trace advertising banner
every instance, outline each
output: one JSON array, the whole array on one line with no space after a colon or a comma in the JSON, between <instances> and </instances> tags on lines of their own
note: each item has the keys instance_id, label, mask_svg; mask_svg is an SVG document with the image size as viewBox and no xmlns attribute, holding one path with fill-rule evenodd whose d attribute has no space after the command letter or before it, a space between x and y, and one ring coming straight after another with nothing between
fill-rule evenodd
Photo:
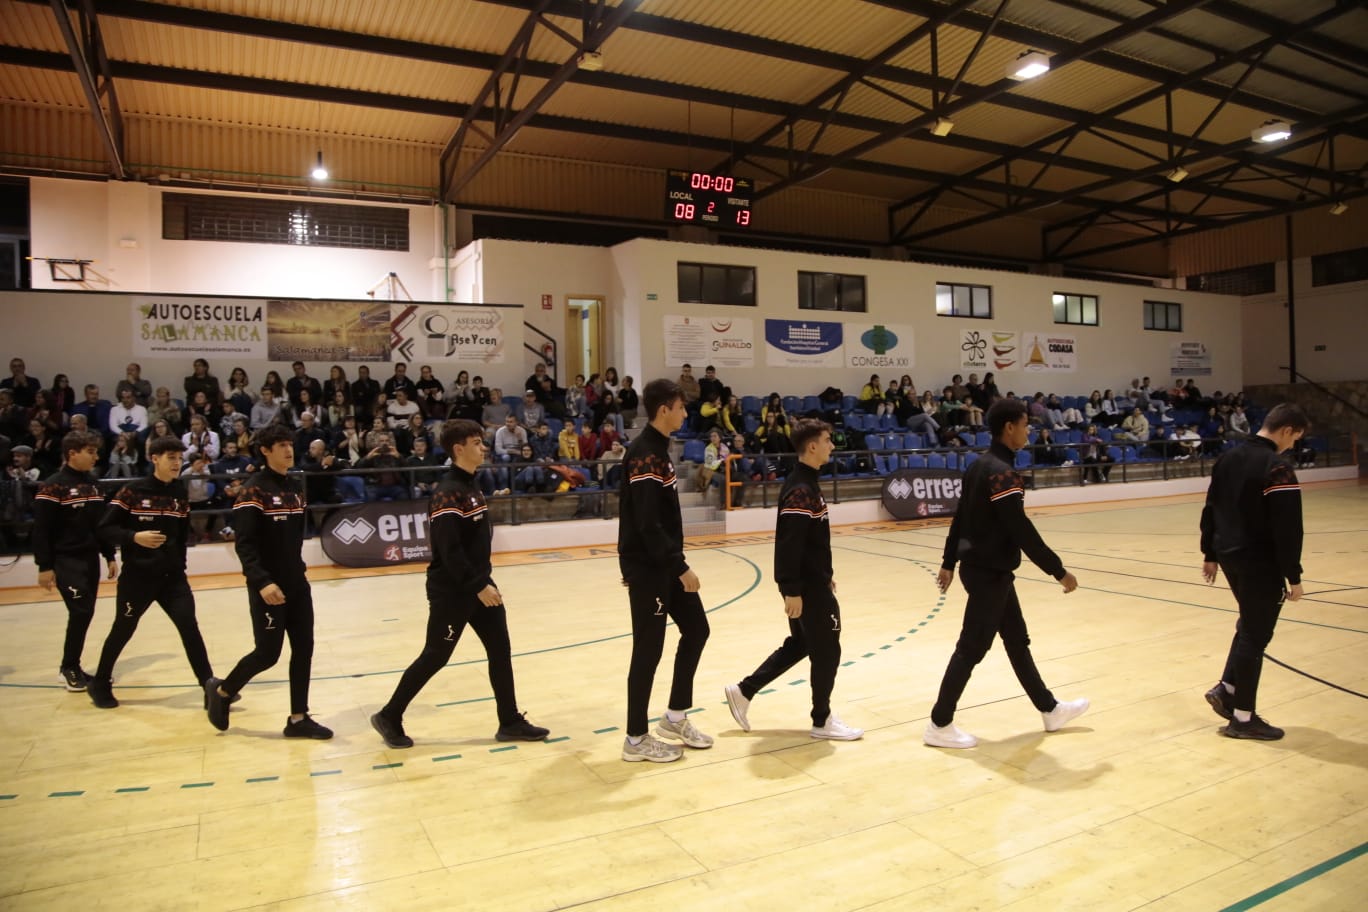
<instances>
[{"instance_id":1,"label":"advertising banner","mask_svg":"<svg viewBox=\"0 0 1368 912\"><path fill-rule=\"evenodd\" d=\"M796 367L800 368L843 367L845 363L843 352L843 324L834 322L765 319L766 362L769 367Z\"/></svg>"},{"instance_id":2,"label":"advertising banner","mask_svg":"<svg viewBox=\"0 0 1368 912\"><path fill-rule=\"evenodd\" d=\"M955 514L962 491L963 474L959 470L918 468L897 470L884 477L881 495L883 508L897 520L922 519L941 516L949 517Z\"/></svg>"},{"instance_id":3,"label":"advertising banner","mask_svg":"<svg viewBox=\"0 0 1368 912\"><path fill-rule=\"evenodd\" d=\"M1076 354L1077 340L1075 336L1052 333L1022 333L1026 354L1026 359L1023 369L1029 372L1072 372L1076 370L1077 364Z\"/></svg>"},{"instance_id":4,"label":"advertising banner","mask_svg":"<svg viewBox=\"0 0 1368 912\"><path fill-rule=\"evenodd\" d=\"M282 362L373 362L390 360L390 302L372 302L309 300L270 300L268 304L269 346L267 360Z\"/></svg>"},{"instance_id":5,"label":"advertising banner","mask_svg":"<svg viewBox=\"0 0 1368 912\"><path fill-rule=\"evenodd\" d=\"M502 310L488 307L452 305L396 304L389 305L391 360L398 362L459 362L465 364L503 364L507 359L508 347Z\"/></svg>"},{"instance_id":6,"label":"advertising banner","mask_svg":"<svg viewBox=\"0 0 1368 912\"><path fill-rule=\"evenodd\" d=\"M988 369L989 361L989 338L987 330L972 329L961 331L959 351L960 355L960 368L965 371L983 371Z\"/></svg>"},{"instance_id":7,"label":"advertising banner","mask_svg":"<svg viewBox=\"0 0 1368 912\"><path fill-rule=\"evenodd\" d=\"M678 315L664 315L665 365L677 367L687 363L699 367L710 364L720 368L750 368L754 366L754 334L753 321L750 317L725 318Z\"/></svg>"},{"instance_id":8,"label":"advertising banner","mask_svg":"<svg viewBox=\"0 0 1368 912\"><path fill-rule=\"evenodd\" d=\"M340 507L329 513L322 528L321 541L324 552L334 563L349 567L369 567L386 566L399 563L430 560L431 554L428 525L428 500L419 500L369 503Z\"/></svg>"},{"instance_id":9,"label":"advertising banner","mask_svg":"<svg viewBox=\"0 0 1368 912\"><path fill-rule=\"evenodd\" d=\"M1018 333L999 330L989 330L988 335L988 346L987 355L994 371L1008 371L1021 369L1020 338Z\"/></svg>"},{"instance_id":10,"label":"advertising banner","mask_svg":"<svg viewBox=\"0 0 1368 912\"><path fill-rule=\"evenodd\" d=\"M1212 360L1210 350L1201 341L1183 341L1171 345L1171 376L1210 376L1212 372Z\"/></svg>"},{"instance_id":11,"label":"advertising banner","mask_svg":"<svg viewBox=\"0 0 1368 912\"><path fill-rule=\"evenodd\" d=\"M845 346L846 366L854 368L903 372L911 371L915 366L913 325L907 324L876 324L872 325L846 324L845 328L852 340Z\"/></svg>"},{"instance_id":12,"label":"advertising banner","mask_svg":"<svg viewBox=\"0 0 1368 912\"><path fill-rule=\"evenodd\" d=\"M243 359L265 359L267 352L267 309L263 301L256 299L169 297L130 295L132 326L132 351L135 357L189 359L219 355L236 355Z\"/></svg>"}]
</instances>

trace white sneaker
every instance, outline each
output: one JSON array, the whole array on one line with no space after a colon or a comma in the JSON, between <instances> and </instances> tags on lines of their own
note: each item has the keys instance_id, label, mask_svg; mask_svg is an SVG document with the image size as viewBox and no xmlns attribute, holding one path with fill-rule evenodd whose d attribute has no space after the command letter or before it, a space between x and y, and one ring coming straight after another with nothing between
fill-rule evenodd
<instances>
[{"instance_id":1,"label":"white sneaker","mask_svg":"<svg viewBox=\"0 0 1368 912\"><path fill-rule=\"evenodd\" d=\"M622 750L622 760L629 762L637 762L646 761L660 763L671 762L680 759L683 753L682 748L674 745L667 744L647 733L638 744L633 744L629 738L625 738Z\"/></svg>"},{"instance_id":2,"label":"white sneaker","mask_svg":"<svg viewBox=\"0 0 1368 912\"><path fill-rule=\"evenodd\" d=\"M933 722L928 721L923 738L925 744L936 747L959 749L974 748L978 743L976 737L957 728L953 722L943 727L936 726Z\"/></svg>"},{"instance_id":3,"label":"white sneaker","mask_svg":"<svg viewBox=\"0 0 1368 912\"><path fill-rule=\"evenodd\" d=\"M1072 720L1086 712L1090 706L1089 700L1085 698L1081 698L1065 702L1058 702L1055 708L1049 712L1042 713L1045 731L1054 732L1064 727Z\"/></svg>"},{"instance_id":4,"label":"white sneaker","mask_svg":"<svg viewBox=\"0 0 1368 912\"><path fill-rule=\"evenodd\" d=\"M864 730L847 725L832 712L828 716L824 725L820 727L813 727L810 732L811 737L821 739L845 741L859 740L864 735Z\"/></svg>"},{"instance_id":5,"label":"white sneaker","mask_svg":"<svg viewBox=\"0 0 1368 912\"><path fill-rule=\"evenodd\" d=\"M729 684L725 686L724 691L730 711L738 725L743 731L749 732L751 728L748 719L749 699L745 697L738 685Z\"/></svg>"},{"instance_id":6,"label":"white sneaker","mask_svg":"<svg viewBox=\"0 0 1368 912\"><path fill-rule=\"evenodd\" d=\"M706 749L712 747L714 742L713 738L699 731L687 717L678 723L670 721L668 716L662 716L655 730L655 734L665 739L680 741L688 747L698 749Z\"/></svg>"}]
</instances>

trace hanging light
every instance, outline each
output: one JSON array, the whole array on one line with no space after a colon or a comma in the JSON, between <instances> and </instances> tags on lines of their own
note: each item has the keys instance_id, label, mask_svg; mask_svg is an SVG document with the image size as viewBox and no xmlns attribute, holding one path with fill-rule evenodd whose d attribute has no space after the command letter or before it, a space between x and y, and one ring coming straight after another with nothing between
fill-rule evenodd
<instances>
[{"instance_id":1,"label":"hanging light","mask_svg":"<svg viewBox=\"0 0 1368 912\"><path fill-rule=\"evenodd\" d=\"M1019 81L1023 81L1037 77L1049 71L1050 67L1050 58L1042 52L1029 49L1008 65L1006 72L1008 78Z\"/></svg>"},{"instance_id":2,"label":"hanging light","mask_svg":"<svg viewBox=\"0 0 1368 912\"><path fill-rule=\"evenodd\" d=\"M1330 214L1337 216L1341 215L1349 209L1348 204L1342 201L1337 201L1329 210Z\"/></svg>"},{"instance_id":3,"label":"hanging light","mask_svg":"<svg viewBox=\"0 0 1368 912\"><path fill-rule=\"evenodd\" d=\"M1266 143L1278 142L1290 138L1291 134L1290 126L1285 122L1277 120L1269 120L1252 131L1251 138L1257 142Z\"/></svg>"},{"instance_id":4,"label":"hanging light","mask_svg":"<svg viewBox=\"0 0 1368 912\"><path fill-rule=\"evenodd\" d=\"M1189 172L1180 165L1166 174L1166 178L1171 182L1178 183L1189 177Z\"/></svg>"},{"instance_id":5,"label":"hanging light","mask_svg":"<svg viewBox=\"0 0 1368 912\"><path fill-rule=\"evenodd\" d=\"M329 177L329 173L324 164L321 150L318 150L315 165L311 172L311 177L316 180L320 181L325 180Z\"/></svg>"}]
</instances>

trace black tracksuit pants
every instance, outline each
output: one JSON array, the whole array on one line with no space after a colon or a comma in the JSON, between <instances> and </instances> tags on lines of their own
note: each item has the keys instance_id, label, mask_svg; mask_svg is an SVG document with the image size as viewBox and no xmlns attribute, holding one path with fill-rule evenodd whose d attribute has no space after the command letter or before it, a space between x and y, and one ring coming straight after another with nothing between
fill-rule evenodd
<instances>
[{"instance_id":1,"label":"black tracksuit pants","mask_svg":"<svg viewBox=\"0 0 1368 912\"><path fill-rule=\"evenodd\" d=\"M488 675L495 697L500 726L512 724L519 720L511 658L511 644L507 626L506 611L504 605L488 606L481 603L477 595L449 592L428 586L429 614L424 649L404 672L390 700L379 712L397 722L401 722L406 709L421 690L446 664L467 625L477 634L487 654Z\"/></svg>"},{"instance_id":2,"label":"black tracksuit pants","mask_svg":"<svg viewBox=\"0 0 1368 912\"><path fill-rule=\"evenodd\" d=\"M1283 577L1272 559L1266 562L1221 562L1220 566L1238 603L1240 616L1221 680L1234 686L1233 708L1254 713L1265 649L1272 638L1284 599Z\"/></svg>"},{"instance_id":3,"label":"black tracksuit pants","mask_svg":"<svg viewBox=\"0 0 1368 912\"><path fill-rule=\"evenodd\" d=\"M80 668L82 654L88 629L93 619L101 573L99 553L93 552L88 556L57 555L53 565L55 583L69 612L64 641L61 669Z\"/></svg>"},{"instance_id":4,"label":"black tracksuit pants","mask_svg":"<svg viewBox=\"0 0 1368 912\"><path fill-rule=\"evenodd\" d=\"M739 687L745 697L749 700L806 656L811 658L812 719L814 727L824 726L831 711L830 700L841 656L840 639L840 606L828 583L823 582L802 588L803 610L799 618L788 620L790 635L755 671L740 682Z\"/></svg>"},{"instance_id":5,"label":"black tracksuit pants","mask_svg":"<svg viewBox=\"0 0 1368 912\"><path fill-rule=\"evenodd\" d=\"M222 688L230 696L239 692L254 676L276 665L287 636L290 644L289 682L291 714L308 713L308 698L314 639L314 612L310 586L307 579L284 583L278 583L286 598L285 604L276 606L267 604L258 592L249 588L248 592L255 644L254 650L243 657L223 681Z\"/></svg>"},{"instance_id":6,"label":"black tracksuit pants","mask_svg":"<svg viewBox=\"0 0 1368 912\"><path fill-rule=\"evenodd\" d=\"M1015 674L1034 706L1043 713L1054 709L1058 703L1041 678L1029 649L1030 639L1014 586L1014 573L960 564L960 580L968 595L961 633L947 667L931 717L933 724L944 727L952 722L958 702L976 666L988 652L995 638L1000 635Z\"/></svg>"},{"instance_id":7,"label":"black tracksuit pants","mask_svg":"<svg viewBox=\"0 0 1368 912\"><path fill-rule=\"evenodd\" d=\"M667 619L673 619L680 632L674 666L672 686L668 706L670 710L683 711L693 706L693 679L710 631L708 620L699 595L685 591L678 578L630 579L628 586L633 635L633 644L628 680L627 735L634 737L645 735L648 730L648 706L654 677L663 651Z\"/></svg>"},{"instance_id":8,"label":"black tracksuit pants","mask_svg":"<svg viewBox=\"0 0 1368 912\"><path fill-rule=\"evenodd\" d=\"M176 627L196 681L202 685L213 673L197 622L194 595L184 573L136 577L126 569L119 579L113 624L103 646L96 677L109 679L120 654L132 637L142 617L153 602L158 603Z\"/></svg>"}]
</instances>

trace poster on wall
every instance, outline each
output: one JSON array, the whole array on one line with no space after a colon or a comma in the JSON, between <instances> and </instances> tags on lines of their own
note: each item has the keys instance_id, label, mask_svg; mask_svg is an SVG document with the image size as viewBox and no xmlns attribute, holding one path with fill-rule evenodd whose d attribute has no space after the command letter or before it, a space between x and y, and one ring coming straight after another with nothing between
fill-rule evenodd
<instances>
[{"instance_id":1,"label":"poster on wall","mask_svg":"<svg viewBox=\"0 0 1368 912\"><path fill-rule=\"evenodd\" d=\"M390 348L390 302L327 301L323 300L270 300L268 304L269 342L267 360L283 362L367 362L388 361Z\"/></svg>"},{"instance_id":2,"label":"poster on wall","mask_svg":"<svg viewBox=\"0 0 1368 912\"><path fill-rule=\"evenodd\" d=\"M845 364L843 349L843 324L834 322L765 319L766 365L773 367L796 367L800 368L841 367Z\"/></svg>"},{"instance_id":3,"label":"poster on wall","mask_svg":"<svg viewBox=\"0 0 1368 912\"><path fill-rule=\"evenodd\" d=\"M1212 362L1211 353L1205 344L1199 341L1182 341L1173 344L1171 348L1171 376L1210 376L1212 372Z\"/></svg>"},{"instance_id":4,"label":"poster on wall","mask_svg":"<svg viewBox=\"0 0 1368 912\"><path fill-rule=\"evenodd\" d=\"M749 368L754 366L754 332L752 319L748 317L726 318L673 315L664 315L665 366L677 367L686 363L697 366L710 364L720 368Z\"/></svg>"},{"instance_id":5,"label":"poster on wall","mask_svg":"<svg viewBox=\"0 0 1368 912\"><path fill-rule=\"evenodd\" d=\"M1021 341L1018 333L999 330L991 330L987 332L988 344L988 359L994 371L1012 371L1021 369Z\"/></svg>"},{"instance_id":6,"label":"poster on wall","mask_svg":"<svg viewBox=\"0 0 1368 912\"><path fill-rule=\"evenodd\" d=\"M851 340L845 345L846 366L855 368L904 372L912 370L915 366L913 325L905 324L879 324L867 325L853 323L844 325Z\"/></svg>"},{"instance_id":7,"label":"poster on wall","mask_svg":"<svg viewBox=\"0 0 1368 912\"><path fill-rule=\"evenodd\" d=\"M458 362L466 364L503 364L507 359L507 345L502 311L496 308L450 305L424 305L407 303L390 305L390 332L391 360L398 362Z\"/></svg>"},{"instance_id":8,"label":"poster on wall","mask_svg":"<svg viewBox=\"0 0 1368 912\"><path fill-rule=\"evenodd\" d=\"M967 371L982 371L989 368L989 334L987 330L972 329L961 331L959 348L960 364L961 369Z\"/></svg>"},{"instance_id":9,"label":"poster on wall","mask_svg":"<svg viewBox=\"0 0 1368 912\"><path fill-rule=\"evenodd\" d=\"M1023 369L1028 372L1074 372L1077 366L1076 353L1077 341L1076 337L1053 333L1021 333L1022 347L1026 355Z\"/></svg>"},{"instance_id":10,"label":"poster on wall","mask_svg":"<svg viewBox=\"0 0 1368 912\"><path fill-rule=\"evenodd\" d=\"M264 301L247 299L174 297L168 298L135 295L130 297L133 339L131 348L135 357L189 359L219 355L234 355L244 359L265 359L267 349L267 310Z\"/></svg>"}]
</instances>

